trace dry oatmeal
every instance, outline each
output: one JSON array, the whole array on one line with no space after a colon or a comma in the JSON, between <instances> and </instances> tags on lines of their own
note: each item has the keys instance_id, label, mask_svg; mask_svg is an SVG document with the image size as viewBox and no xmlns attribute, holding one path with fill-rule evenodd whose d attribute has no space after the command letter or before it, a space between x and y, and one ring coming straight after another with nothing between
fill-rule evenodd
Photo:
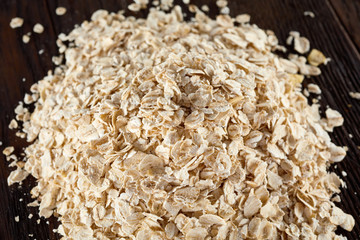
<instances>
[{"instance_id":1,"label":"dry oatmeal","mask_svg":"<svg viewBox=\"0 0 360 240\"><path fill-rule=\"evenodd\" d=\"M43 33L44 29L43 25L42 25L39 23L38 23L34 25L33 30L34 32L39 34Z\"/></svg>"},{"instance_id":2,"label":"dry oatmeal","mask_svg":"<svg viewBox=\"0 0 360 240\"><path fill-rule=\"evenodd\" d=\"M22 39L23 43L27 44L27 42L28 44L30 40L30 36L26 34L22 36Z\"/></svg>"},{"instance_id":3,"label":"dry oatmeal","mask_svg":"<svg viewBox=\"0 0 360 240\"><path fill-rule=\"evenodd\" d=\"M360 92L349 92L350 97L355 99L360 100Z\"/></svg>"},{"instance_id":4,"label":"dry oatmeal","mask_svg":"<svg viewBox=\"0 0 360 240\"><path fill-rule=\"evenodd\" d=\"M14 28L18 28L22 26L24 21L23 19L19 17L16 17L12 19L11 18L10 27L14 29Z\"/></svg>"},{"instance_id":5,"label":"dry oatmeal","mask_svg":"<svg viewBox=\"0 0 360 240\"><path fill-rule=\"evenodd\" d=\"M315 18L315 14L311 11L304 11L304 16L308 16L312 18Z\"/></svg>"},{"instance_id":6,"label":"dry oatmeal","mask_svg":"<svg viewBox=\"0 0 360 240\"><path fill-rule=\"evenodd\" d=\"M18 164L7 180L9 185L23 180L30 174L37 179L37 185L30 192L36 200L28 206L38 206L41 217L57 216L62 223L56 231L67 239L277 239L326 239L341 238L334 231L339 226L350 232L354 225L354 218L337 207L331 198L345 184L336 174L327 171L328 165L343 160L347 151L331 142L328 132L343 124L342 114L329 108L326 112L326 118L321 118L318 104L309 105L299 86L305 75L320 75L318 67L309 64L304 56L292 55L286 60L271 52L279 46L274 32L263 30L249 23L250 15L241 15L234 19L227 15L220 15L213 21L195 7L191 7L196 14L194 21L185 22L180 6L175 6L169 14L152 8L147 19L137 19L101 10L95 11L90 20L77 27L68 35L61 34L58 45L62 48L63 57L54 58L57 68L31 87L31 94L24 96L26 104L35 102L35 109L32 113L21 103L15 110L17 120L22 122L22 130L30 144L25 150L26 158L24 164ZM298 53L308 52L310 44L297 33L292 33ZM160 0L161 8L166 10L172 7L173 1ZM217 0L217 6L227 8L227 1ZM3 152L8 156L14 151L13 147ZM134 1L138 6L148 1ZM242 24L235 27L234 20ZM66 48L64 41L72 43Z\"/></svg>"},{"instance_id":7,"label":"dry oatmeal","mask_svg":"<svg viewBox=\"0 0 360 240\"><path fill-rule=\"evenodd\" d=\"M10 147L7 147L4 149L2 153L6 156L10 156L10 154L14 152L15 148L12 146L8 146Z\"/></svg>"},{"instance_id":8,"label":"dry oatmeal","mask_svg":"<svg viewBox=\"0 0 360 240\"><path fill-rule=\"evenodd\" d=\"M319 86L317 84L309 83L307 87L309 92L312 93L317 94L321 94L321 90Z\"/></svg>"},{"instance_id":9,"label":"dry oatmeal","mask_svg":"<svg viewBox=\"0 0 360 240\"><path fill-rule=\"evenodd\" d=\"M55 11L58 16L61 16L65 14L67 10L65 7L57 7Z\"/></svg>"}]
</instances>

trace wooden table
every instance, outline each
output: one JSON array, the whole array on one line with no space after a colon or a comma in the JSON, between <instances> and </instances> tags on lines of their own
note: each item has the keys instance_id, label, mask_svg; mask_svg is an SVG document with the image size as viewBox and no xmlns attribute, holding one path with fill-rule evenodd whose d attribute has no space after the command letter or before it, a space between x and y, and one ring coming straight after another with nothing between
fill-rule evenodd
<instances>
[{"instance_id":1,"label":"wooden table","mask_svg":"<svg viewBox=\"0 0 360 240\"><path fill-rule=\"evenodd\" d=\"M338 205L347 212L353 214L357 224L352 232L339 231L350 239L359 239L360 229L360 184L358 179L360 175L359 149L360 141L360 100L350 99L348 92L353 91L360 91L360 1L355 0L228 0L232 16L242 13L249 13L252 17L251 22L256 24L265 29L272 29L279 38L282 45L290 30L296 30L310 39L311 46L320 49L333 60L326 66L321 66L322 75L305 81L305 84L312 82L319 84L322 90L321 101L324 111L326 104L342 113L345 119L345 125L337 129L330 135L336 144L349 147L348 155L344 161L338 164L336 169L332 168L336 173L341 174L343 170L348 174L344 179L348 187L341 192L342 202ZM74 24L80 24L83 20L88 19L95 10L103 8L113 12L124 8L129 15L126 6L132 1L118 0L41 0L34 1L23 0L0 0L0 141L4 142L0 150L9 145L15 146L18 154L27 143L15 136L15 131L8 130L7 126L14 117L13 110L33 83L40 79L52 68L51 57L57 54L56 39L59 33L67 33L73 28ZM0 239L4 240L45 239L60 239L52 230L57 224L56 219L44 220L37 224L37 209L28 207L27 204L32 201L29 194L30 189L34 186L34 179L29 178L19 188L17 184L8 188L6 179L10 172L5 159L0 155ZM32 34L30 43L24 44L21 39L22 35L32 30L33 25L39 22L45 26L45 32L41 34ZM198 5L207 3L211 9L211 15L215 16L218 11L214 0L190 0ZM23 27L15 30L9 27L10 20L17 16L23 17L25 21ZM65 6L69 11L63 16L56 16L55 11L57 6ZM308 10L314 12L316 17L314 18L304 16L303 12ZM145 16L147 11L142 11L136 16ZM19 216L21 222L15 222L14 216ZM30 212L35 216L31 219L27 219ZM39 56L38 51L44 48L44 53ZM351 133L353 138L348 137Z\"/></svg>"}]
</instances>

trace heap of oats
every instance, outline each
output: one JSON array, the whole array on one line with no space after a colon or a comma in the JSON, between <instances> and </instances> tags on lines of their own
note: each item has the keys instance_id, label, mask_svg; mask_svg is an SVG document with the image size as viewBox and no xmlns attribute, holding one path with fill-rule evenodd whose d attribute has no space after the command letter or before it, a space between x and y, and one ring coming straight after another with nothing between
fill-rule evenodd
<instances>
[{"instance_id":1,"label":"heap of oats","mask_svg":"<svg viewBox=\"0 0 360 240\"><path fill-rule=\"evenodd\" d=\"M138 19L100 10L94 13L90 22L85 22L67 36L61 35L60 40L71 42L69 49L59 41L60 50L65 56L65 63L32 87L33 94L25 96L28 104L35 100L35 110L31 113L20 105L17 109L17 119L23 121L23 130L32 144L26 148L26 164L16 163L17 169L9 176L9 183L21 182L29 173L39 181L30 194L39 201L40 216L49 217L53 214L62 221L58 232L68 239L284 239L344 239L333 232L339 226L350 231L354 225L354 219L336 206L331 200L343 183L336 174L327 172L327 167L332 163L341 161L346 154L343 148L332 143L327 132L342 124L343 119L337 111L329 109L323 119L319 116L319 104L308 105L307 100L299 90L303 75L321 74L317 67L306 64L306 58L294 55L288 60L279 57L271 52L280 47L274 34L242 21L239 26L234 26L235 20L224 14L212 20L199 11L192 22L183 21L181 9L177 6L168 14L152 8L147 19ZM300 43L297 48L304 52Z\"/></svg>"}]
</instances>

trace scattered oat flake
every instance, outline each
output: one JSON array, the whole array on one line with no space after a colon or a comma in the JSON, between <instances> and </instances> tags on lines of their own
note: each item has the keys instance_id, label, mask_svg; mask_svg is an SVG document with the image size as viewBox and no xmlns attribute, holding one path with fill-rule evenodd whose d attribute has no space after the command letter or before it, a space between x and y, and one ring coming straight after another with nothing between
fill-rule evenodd
<instances>
[{"instance_id":1,"label":"scattered oat flake","mask_svg":"<svg viewBox=\"0 0 360 240\"><path fill-rule=\"evenodd\" d=\"M237 15L235 19L236 22L239 23L245 23L250 22L250 15L248 14L240 14L242 15Z\"/></svg>"},{"instance_id":2,"label":"scattered oat flake","mask_svg":"<svg viewBox=\"0 0 360 240\"><path fill-rule=\"evenodd\" d=\"M344 171L341 172L343 177L346 177L347 175L348 174Z\"/></svg>"},{"instance_id":3,"label":"scattered oat flake","mask_svg":"<svg viewBox=\"0 0 360 240\"><path fill-rule=\"evenodd\" d=\"M355 99L360 100L360 92L349 92L350 97Z\"/></svg>"},{"instance_id":4,"label":"scattered oat flake","mask_svg":"<svg viewBox=\"0 0 360 240\"><path fill-rule=\"evenodd\" d=\"M309 92L312 93L317 94L321 94L321 90L319 86L317 84L309 83L307 87Z\"/></svg>"},{"instance_id":5,"label":"scattered oat flake","mask_svg":"<svg viewBox=\"0 0 360 240\"><path fill-rule=\"evenodd\" d=\"M15 148L12 146L8 146L10 147L6 147L3 151L2 153L6 156L8 156L12 153L14 152Z\"/></svg>"},{"instance_id":6,"label":"scattered oat flake","mask_svg":"<svg viewBox=\"0 0 360 240\"><path fill-rule=\"evenodd\" d=\"M315 98L311 99L312 103L317 104L315 103L319 103L319 100Z\"/></svg>"},{"instance_id":7,"label":"scattered oat flake","mask_svg":"<svg viewBox=\"0 0 360 240\"><path fill-rule=\"evenodd\" d=\"M30 213L28 216L28 219L31 219L33 216L34 215Z\"/></svg>"},{"instance_id":8,"label":"scattered oat flake","mask_svg":"<svg viewBox=\"0 0 360 240\"><path fill-rule=\"evenodd\" d=\"M294 49L301 54L303 54L309 51L310 49L310 43L308 39L304 37L295 37L294 40Z\"/></svg>"},{"instance_id":9,"label":"scattered oat flake","mask_svg":"<svg viewBox=\"0 0 360 240\"><path fill-rule=\"evenodd\" d=\"M198 7L196 5L192 4L191 3L188 7L188 8L191 13L195 13L198 12Z\"/></svg>"},{"instance_id":10,"label":"scattered oat flake","mask_svg":"<svg viewBox=\"0 0 360 240\"><path fill-rule=\"evenodd\" d=\"M19 216L15 216L14 220L15 218L15 222L19 222Z\"/></svg>"},{"instance_id":11,"label":"scattered oat flake","mask_svg":"<svg viewBox=\"0 0 360 240\"><path fill-rule=\"evenodd\" d=\"M44 49L40 49L38 52L39 55L42 55L44 53Z\"/></svg>"},{"instance_id":12,"label":"scattered oat flake","mask_svg":"<svg viewBox=\"0 0 360 240\"><path fill-rule=\"evenodd\" d=\"M14 119L13 118L10 122L9 127L8 125L9 129L14 129L18 128L18 122Z\"/></svg>"},{"instance_id":13,"label":"scattered oat flake","mask_svg":"<svg viewBox=\"0 0 360 240\"><path fill-rule=\"evenodd\" d=\"M14 29L17 28L21 27L22 26L24 21L23 19L19 17L14 17L16 18L12 18L10 23L10 27Z\"/></svg>"},{"instance_id":14,"label":"scattered oat flake","mask_svg":"<svg viewBox=\"0 0 360 240\"><path fill-rule=\"evenodd\" d=\"M228 15L230 12L230 8L228 7L224 7L220 9L220 13L226 15Z\"/></svg>"},{"instance_id":15,"label":"scattered oat flake","mask_svg":"<svg viewBox=\"0 0 360 240\"><path fill-rule=\"evenodd\" d=\"M216 5L220 8L222 8L227 7L228 3L228 1L226 0L217 0L216 3Z\"/></svg>"},{"instance_id":16,"label":"scattered oat flake","mask_svg":"<svg viewBox=\"0 0 360 240\"><path fill-rule=\"evenodd\" d=\"M61 16L65 14L67 10L65 7L57 7L55 11L58 16Z\"/></svg>"},{"instance_id":17,"label":"scattered oat flake","mask_svg":"<svg viewBox=\"0 0 360 240\"><path fill-rule=\"evenodd\" d=\"M131 11L136 12L141 10L141 5L136 3L131 3L133 4L128 5L128 9Z\"/></svg>"},{"instance_id":18,"label":"scattered oat flake","mask_svg":"<svg viewBox=\"0 0 360 240\"><path fill-rule=\"evenodd\" d=\"M33 30L34 32L39 34L43 33L44 29L43 25L39 23L38 23L34 25Z\"/></svg>"},{"instance_id":19,"label":"scattered oat flake","mask_svg":"<svg viewBox=\"0 0 360 240\"><path fill-rule=\"evenodd\" d=\"M190 2L190 0L183 0L184 5L185 4L189 4Z\"/></svg>"},{"instance_id":20,"label":"scattered oat flake","mask_svg":"<svg viewBox=\"0 0 360 240\"><path fill-rule=\"evenodd\" d=\"M315 14L311 11L304 11L304 16L308 16L312 18L315 18Z\"/></svg>"},{"instance_id":21,"label":"scattered oat flake","mask_svg":"<svg viewBox=\"0 0 360 240\"><path fill-rule=\"evenodd\" d=\"M30 37L27 35L23 35L22 38L23 43L25 43L25 44L29 42L30 41Z\"/></svg>"},{"instance_id":22,"label":"scattered oat flake","mask_svg":"<svg viewBox=\"0 0 360 240\"><path fill-rule=\"evenodd\" d=\"M27 206L32 207L34 207L39 206L39 202L36 200L34 200L34 201L28 204L27 205Z\"/></svg>"},{"instance_id":23,"label":"scattered oat flake","mask_svg":"<svg viewBox=\"0 0 360 240\"><path fill-rule=\"evenodd\" d=\"M210 10L208 5L202 5L201 8L202 11L207 12Z\"/></svg>"},{"instance_id":24,"label":"scattered oat flake","mask_svg":"<svg viewBox=\"0 0 360 240\"><path fill-rule=\"evenodd\" d=\"M3 144L1 140L0 142L0 146L4 145Z\"/></svg>"}]
</instances>

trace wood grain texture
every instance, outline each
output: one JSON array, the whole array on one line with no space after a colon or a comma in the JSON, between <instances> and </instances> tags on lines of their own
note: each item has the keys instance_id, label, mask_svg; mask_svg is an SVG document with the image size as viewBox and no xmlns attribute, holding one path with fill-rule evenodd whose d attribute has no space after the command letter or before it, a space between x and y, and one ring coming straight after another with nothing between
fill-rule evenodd
<instances>
[{"instance_id":1,"label":"wood grain texture","mask_svg":"<svg viewBox=\"0 0 360 240\"><path fill-rule=\"evenodd\" d=\"M323 74L318 77L306 80L305 85L310 82L318 83L322 90L322 111L328 105L342 113L345 119L345 125L336 129L331 135L334 142L340 145L349 147L348 155L344 161L338 164L336 169L332 168L338 174L345 170L348 176L344 177L347 187L341 193L342 202L338 206L355 217L356 225L353 232L339 231L350 239L359 239L360 229L360 186L359 182L360 170L359 158L360 132L360 101L352 99L348 96L348 91L360 91L360 58L356 46L351 41L358 43L359 35L359 24L358 15L348 15L344 18L339 16L358 6L359 1L321 0L251 0L228 1L232 16L242 13L249 13L252 17L251 22L256 24L265 29L273 29L283 45L289 31L296 30L310 39L311 46L320 49L333 60L326 66L321 67ZM103 8L113 12L123 9L129 14L126 7L130 0L41 0L36 1L22 0L0 0L0 140L4 144L0 150L9 145L15 146L16 153L20 154L26 142L15 137L15 131L8 130L7 125L15 117L13 110L29 89L31 85L43 77L52 68L51 57L57 54L56 37L61 32L68 33L74 26L89 18L96 9ZM19 187L15 185L8 188L6 179L10 172L5 159L1 154L0 159L0 239L9 240L40 239L60 239L52 230L57 224L56 218L51 218L48 225L43 218L39 224L35 223L38 218L37 209L26 207L27 203L32 201L29 192L34 185L34 179L29 178ZM32 34L30 43L24 44L21 40L22 35L32 30L33 25L38 22L42 23L45 27L45 32L41 34ZM23 17L25 21L23 27L15 30L9 27L10 19L16 16ZM206 4L210 6L212 16L218 13L214 0L191 0L198 5ZM57 6L64 6L69 10L64 16L56 16L55 11ZM317 17L312 18L302 15L305 10L313 11ZM144 10L135 15L141 17L147 16ZM35 216L31 219L26 218L30 212ZM44 54L38 55L39 49L44 49ZM14 216L19 216L20 222L15 222ZM353 134L353 138L349 138L349 134ZM336 1L342 2L337 5ZM33 237L28 236L33 233ZM25 77L26 81L21 80Z\"/></svg>"},{"instance_id":2,"label":"wood grain texture","mask_svg":"<svg viewBox=\"0 0 360 240\"><path fill-rule=\"evenodd\" d=\"M358 0L330 0L330 2L340 21L356 46L359 52L360 50L360 1Z\"/></svg>"}]
</instances>

